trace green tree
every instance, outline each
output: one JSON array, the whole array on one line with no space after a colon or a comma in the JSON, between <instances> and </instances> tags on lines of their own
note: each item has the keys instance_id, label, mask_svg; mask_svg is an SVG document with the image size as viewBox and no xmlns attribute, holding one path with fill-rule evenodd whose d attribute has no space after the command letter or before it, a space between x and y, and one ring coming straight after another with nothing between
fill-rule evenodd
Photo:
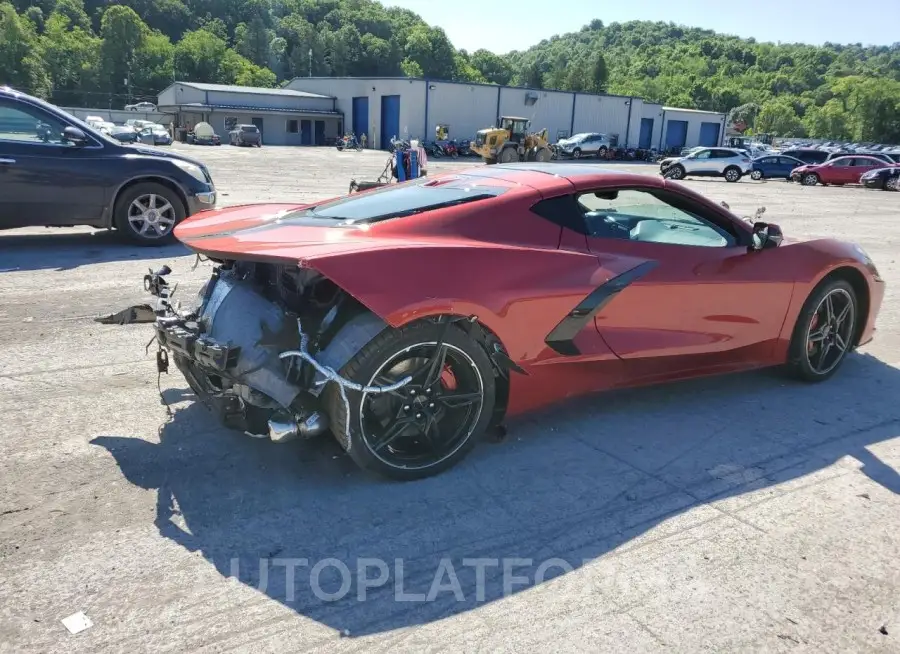
<instances>
[{"instance_id":1,"label":"green tree","mask_svg":"<svg viewBox=\"0 0 900 654\"><path fill-rule=\"evenodd\" d=\"M46 97L50 88L50 79L38 50L38 38L35 26L29 21L19 16L12 4L4 2L0 4L0 69L6 83L16 88L41 96Z\"/></svg>"},{"instance_id":2,"label":"green tree","mask_svg":"<svg viewBox=\"0 0 900 654\"><path fill-rule=\"evenodd\" d=\"M804 135L805 130L792 105L786 101L778 99L763 104L756 119L754 129L754 133L769 133L774 135L791 137Z\"/></svg>"}]
</instances>

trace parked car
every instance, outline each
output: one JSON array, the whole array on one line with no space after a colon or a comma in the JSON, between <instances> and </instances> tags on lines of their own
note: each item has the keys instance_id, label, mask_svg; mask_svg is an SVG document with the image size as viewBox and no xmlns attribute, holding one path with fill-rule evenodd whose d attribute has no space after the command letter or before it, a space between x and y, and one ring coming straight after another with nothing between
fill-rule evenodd
<instances>
[{"instance_id":1,"label":"parked car","mask_svg":"<svg viewBox=\"0 0 900 654\"><path fill-rule=\"evenodd\" d=\"M261 134L257 126L252 124L242 124L237 126L229 132L230 144L238 146L252 146L261 147Z\"/></svg>"},{"instance_id":2,"label":"parked car","mask_svg":"<svg viewBox=\"0 0 900 654\"><path fill-rule=\"evenodd\" d=\"M823 150L808 148L800 148L798 149L788 149L781 152L780 155L793 157L807 164L818 164L823 163L828 159L830 152Z\"/></svg>"},{"instance_id":3,"label":"parked car","mask_svg":"<svg viewBox=\"0 0 900 654\"><path fill-rule=\"evenodd\" d=\"M139 141L139 134L132 128L123 124L122 126L115 126L108 131L108 135L114 139L123 143L135 143Z\"/></svg>"},{"instance_id":4,"label":"parked car","mask_svg":"<svg viewBox=\"0 0 900 654\"><path fill-rule=\"evenodd\" d=\"M157 124L144 127L139 134L141 142L150 145L172 145L172 138L169 132L164 126Z\"/></svg>"},{"instance_id":5,"label":"parked car","mask_svg":"<svg viewBox=\"0 0 900 654\"><path fill-rule=\"evenodd\" d=\"M890 167L879 168L871 170L861 175L859 182L868 188L895 191L900 191L900 166L888 166Z\"/></svg>"},{"instance_id":6,"label":"parked car","mask_svg":"<svg viewBox=\"0 0 900 654\"><path fill-rule=\"evenodd\" d=\"M883 161L885 164L890 165L897 163L888 153L867 151L865 152L860 152L855 154L871 157Z\"/></svg>"},{"instance_id":7,"label":"parked car","mask_svg":"<svg viewBox=\"0 0 900 654\"><path fill-rule=\"evenodd\" d=\"M682 185L646 175L604 171L573 164L515 163L459 170L309 205L261 204L229 207L184 221L175 234L187 247L218 262L195 307L166 310L165 268L150 278L164 312L152 329L196 394L208 399L232 427L279 442L331 433L357 465L398 481L428 477L459 463L486 433L514 415L597 391L768 366L781 366L803 381L820 382L832 377L854 348L871 340L886 286L868 255L857 245L832 239L785 241L778 225L748 221ZM445 274L464 266L467 275ZM476 229L479 239L460 239Z\"/></svg>"},{"instance_id":8,"label":"parked car","mask_svg":"<svg viewBox=\"0 0 900 654\"><path fill-rule=\"evenodd\" d=\"M660 172L668 178L678 180L690 176L710 176L723 177L730 182L738 182L744 174L749 174L751 167L751 160L748 154L733 148L702 148L684 157L662 159L660 163Z\"/></svg>"},{"instance_id":9,"label":"parked car","mask_svg":"<svg viewBox=\"0 0 900 654\"><path fill-rule=\"evenodd\" d=\"M205 164L176 153L125 144L91 127L72 115L46 102L7 87L0 87L0 173L4 189L0 197L0 228L5 229L37 225L56 226L86 225L103 228L115 228L125 237L140 245L156 245L171 241L174 227L187 216L216 205L216 190Z\"/></svg>"},{"instance_id":10,"label":"parked car","mask_svg":"<svg viewBox=\"0 0 900 654\"><path fill-rule=\"evenodd\" d=\"M791 174L792 179L801 183L806 186L814 186L818 184L830 184L839 185L859 183L862 175L871 170L885 167L885 162L873 157L858 155L853 155L832 159L822 164L806 165L796 168Z\"/></svg>"},{"instance_id":11,"label":"parked car","mask_svg":"<svg viewBox=\"0 0 900 654\"><path fill-rule=\"evenodd\" d=\"M138 102L140 103L125 105L125 110L132 111L150 112L154 112L157 110L157 106L153 103L149 102Z\"/></svg>"},{"instance_id":12,"label":"parked car","mask_svg":"<svg viewBox=\"0 0 900 654\"><path fill-rule=\"evenodd\" d=\"M752 160L750 173L751 179L758 180L775 178L778 179L790 179L792 171L796 168L806 164L797 158L782 154L777 155L765 155Z\"/></svg>"},{"instance_id":13,"label":"parked car","mask_svg":"<svg viewBox=\"0 0 900 654\"><path fill-rule=\"evenodd\" d=\"M580 133L566 139L562 139L557 142L557 150L558 156L575 158L576 159L589 156L604 157L611 146L611 142L607 135L600 133Z\"/></svg>"}]
</instances>

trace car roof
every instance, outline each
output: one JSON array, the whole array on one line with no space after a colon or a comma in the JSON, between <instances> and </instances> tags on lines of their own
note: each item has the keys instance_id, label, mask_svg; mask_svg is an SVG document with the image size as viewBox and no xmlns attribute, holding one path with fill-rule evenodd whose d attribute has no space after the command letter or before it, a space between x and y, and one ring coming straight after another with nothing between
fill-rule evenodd
<instances>
[{"instance_id":1,"label":"car roof","mask_svg":"<svg viewBox=\"0 0 900 654\"><path fill-rule=\"evenodd\" d=\"M643 186L663 187L664 183L661 179L653 176L607 169L591 164L576 164L526 162L476 167L460 171L459 174L475 177L491 178L520 184L540 190L548 190L559 187L560 180L566 180L579 189L583 188L633 184Z\"/></svg>"}]
</instances>

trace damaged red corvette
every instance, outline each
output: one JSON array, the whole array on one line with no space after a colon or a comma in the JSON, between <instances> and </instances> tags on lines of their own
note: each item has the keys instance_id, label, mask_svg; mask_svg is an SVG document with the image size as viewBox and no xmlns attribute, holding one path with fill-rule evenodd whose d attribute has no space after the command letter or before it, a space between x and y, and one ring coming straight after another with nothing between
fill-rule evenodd
<instances>
[{"instance_id":1,"label":"damaged red corvette","mask_svg":"<svg viewBox=\"0 0 900 654\"><path fill-rule=\"evenodd\" d=\"M310 205L246 205L199 213L180 224L174 233L186 246L217 263L194 308L183 309L170 302L165 270L146 276L145 287L159 297L155 323L160 371L167 370L170 355L197 395L217 410L229 426L282 441L330 432L358 465L388 477L403 480L431 476L459 462L488 430L502 429L504 418L585 393L777 365L812 383L831 377L851 350L871 339L885 286L868 255L856 245L828 239L789 243L775 224L752 223L676 183L651 176L611 172L580 165L527 163L478 167L434 178L425 178Z\"/></svg>"}]
</instances>

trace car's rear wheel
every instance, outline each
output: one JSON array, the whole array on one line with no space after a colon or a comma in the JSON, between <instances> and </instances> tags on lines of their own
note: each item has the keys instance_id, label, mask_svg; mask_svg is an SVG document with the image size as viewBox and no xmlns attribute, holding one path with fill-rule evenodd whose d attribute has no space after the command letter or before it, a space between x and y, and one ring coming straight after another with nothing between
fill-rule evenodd
<instances>
[{"instance_id":1,"label":"car's rear wheel","mask_svg":"<svg viewBox=\"0 0 900 654\"><path fill-rule=\"evenodd\" d=\"M821 181L818 175L814 173L806 173L801 178L801 184L805 186L814 186L816 185Z\"/></svg>"},{"instance_id":2,"label":"car's rear wheel","mask_svg":"<svg viewBox=\"0 0 900 654\"><path fill-rule=\"evenodd\" d=\"M761 170L753 170L751 173L751 179L758 181L763 179L763 174Z\"/></svg>"},{"instance_id":3,"label":"car's rear wheel","mask_svg":"<svg viewBox=\"0 0 900 654\"><path fill-rule=\"evenodd\" d=\"M168 187L155 182L141 182L124 190L115 203L114 214L114 224L119 232L129 240L140 245L162 245L170 242L174 239L173 232L175 226L186 217L186 210L179 195Z\"/></svg>"},{"instance_id":4,"label":"car's rear wheel","mask_svg":"<svg viewBox=\"0 0 900 654\"><path fill-rule=\"evenodd\" d=\"M395 480L405 481L429 477L453 466L466 456L486 429L493 411L495 396L493 368L483 347L455 325L421 322L399 329L388 329L371 342L342 369L341 374L347 379L366 386L387 386L412 375L413 381L393 392L379 394L347 391L349 414L338 387L333 383L326 389L324 399L336 439L360 467Z\"/></svg>"},{"instance_id":5,"label":"car's rear wheel","mask_svg":"<svg viewBox=\"0 0 900 654\"><path fill-rule=\"evenodd\" d=\"M741 170L736 167L727 167L724 172L724 176L727 182L733 183L740 180L742 175Z\"/></svg>"},{"instance_id":6,"label":"car's rear wheel","mask_svg":"<svg viewBox=\"0 0 900 654\"><path fill-rule=\"evenodd\" d=\"M816 382L826 380L835 373L854 346L856 333L858 306L856 295L851 285L843 279L832 279L816 288L803 306L794 329L789 353L788 370L792 375L805 381Z\"/></svg>"}]
</instances>

